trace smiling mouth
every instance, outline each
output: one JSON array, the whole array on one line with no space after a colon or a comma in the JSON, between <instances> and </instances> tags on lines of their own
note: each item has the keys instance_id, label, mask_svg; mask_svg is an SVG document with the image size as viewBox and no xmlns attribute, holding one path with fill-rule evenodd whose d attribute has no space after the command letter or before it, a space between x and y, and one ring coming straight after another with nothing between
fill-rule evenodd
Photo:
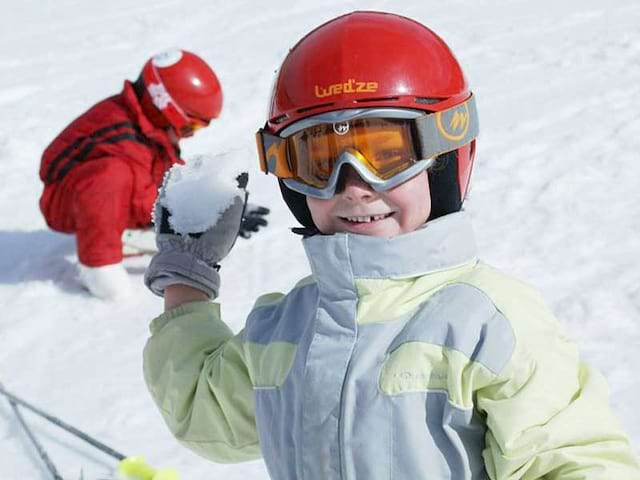
<instances>
[{"instance_id":1,"label":"smiling mouth","mask_svg":"<svg viewBox=\"0 0 640 480\"><path fill-rule=\"evenodd\" d=\"M391 216L394 213L392 212L389 213L376 215L360 216L355 216L339 217L344 221L351 223L369 223L385 219Z\"/></svg>"}]
</instances>

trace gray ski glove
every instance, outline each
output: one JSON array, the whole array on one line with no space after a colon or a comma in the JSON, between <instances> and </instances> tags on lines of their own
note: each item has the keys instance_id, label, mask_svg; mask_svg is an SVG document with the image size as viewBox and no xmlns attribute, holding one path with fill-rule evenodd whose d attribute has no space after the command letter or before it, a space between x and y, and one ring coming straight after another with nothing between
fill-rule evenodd
<instances>
[{"instance_id":1,"label":"gray ski glove","mask_svg":"<svg viewBox=\"0 0 640 480\"><path fill-rule=\"evenodd\" d=\"M167 206L166 197L167 187L176 171L172 169L165 178L154 207L154 220L158 252L153 258L145 274L145 285L156 295L163 296L165 287L175 284L188 285L204 292L212 299L217 297L220 285L219 268L219 261L229 253L235 242L239 232L247 197L246 186L249 174L244 173L237 177L238 191L231 203L219 216L215 222L203 231L185 232L176 233L173 226L176 222ZM218 212L212 212L213 218Z\"/></svg>"}]
</instances>

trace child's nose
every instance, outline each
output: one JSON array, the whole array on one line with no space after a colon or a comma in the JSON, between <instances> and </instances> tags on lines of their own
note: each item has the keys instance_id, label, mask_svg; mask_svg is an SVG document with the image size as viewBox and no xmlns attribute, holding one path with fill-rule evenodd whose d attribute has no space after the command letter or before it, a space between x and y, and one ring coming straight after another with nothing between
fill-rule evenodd
<instances>
[{"instance_id":1,"label":"child's nose","mask_svg":"<svg viewBox=\"0 0 640 480\"><path fill-rule=\"evenodd\" d=\"M349 165L345 165L340 173L338 184L337 193L351 200L367 198L372 197L375 192L367 182L361 178L355 169Z\"/></svg>"}]
</instances>

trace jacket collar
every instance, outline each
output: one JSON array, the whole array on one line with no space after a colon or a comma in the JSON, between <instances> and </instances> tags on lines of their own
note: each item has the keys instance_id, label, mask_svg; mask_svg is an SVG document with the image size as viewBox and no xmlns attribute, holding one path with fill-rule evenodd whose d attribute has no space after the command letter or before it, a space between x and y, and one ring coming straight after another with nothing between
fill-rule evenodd
<instances>
[{"instance_id":1,"label":"jacket collar","mask_svg":"<svg viewBox=\"0 0 640 480\"><path fill-rule=\"evenodd\" d=\"M420 229L410 233L390 238L385 238L343 233L331 235L317 235L303 239L303 243L314 277L318 283L344 284L345 280L352 285L355 278L402 278L415 277L460 266L477 260L477 253L473 230L467 214L463 212L457 212L428 222Z\"/></svg>"}]
</instances>

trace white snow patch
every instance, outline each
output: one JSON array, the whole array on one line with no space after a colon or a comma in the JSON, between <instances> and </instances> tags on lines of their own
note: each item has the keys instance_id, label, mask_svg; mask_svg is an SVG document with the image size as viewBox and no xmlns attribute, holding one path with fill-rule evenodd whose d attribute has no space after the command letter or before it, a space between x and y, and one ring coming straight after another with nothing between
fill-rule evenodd
<instances>
[{"instance_id":1,"label":"white snow patch","mask_svg":"<svg viewBox=\"0 0 640 480\"><path fill-rule=\"evenodd\" d=\"M6 104L19 102L32 95L39 91L41 88L37 86L33 85L26 85L22 86L18 86L11 88L0 90L0 104Z\"/></svg>"}]
</instances>

